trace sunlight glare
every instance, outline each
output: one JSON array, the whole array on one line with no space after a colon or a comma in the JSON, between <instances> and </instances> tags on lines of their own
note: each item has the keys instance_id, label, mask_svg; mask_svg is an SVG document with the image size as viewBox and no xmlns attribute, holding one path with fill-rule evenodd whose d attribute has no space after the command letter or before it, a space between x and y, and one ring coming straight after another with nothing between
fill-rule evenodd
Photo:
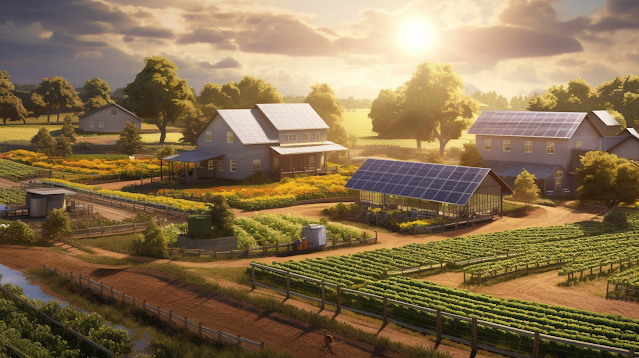
<instances>
[{"instance_id":1,"label":"sunlight glare","mask_svg":"<svg viewBox=\"0 0 639 358\"><path fill-rule=\"evenodd\" d=\"M424 50L432 43L433 37L433 31L429 24L420 20L413 20L405 23L400 30L400 41L403 47L410 51L416 52L420 52Z\"/></svg>"}]
</instances>

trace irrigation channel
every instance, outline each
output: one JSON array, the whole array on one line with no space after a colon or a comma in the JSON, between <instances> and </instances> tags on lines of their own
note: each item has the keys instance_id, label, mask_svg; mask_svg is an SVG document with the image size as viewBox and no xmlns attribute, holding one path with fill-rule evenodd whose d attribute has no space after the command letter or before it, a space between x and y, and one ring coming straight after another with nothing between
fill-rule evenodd
<instances>
[{"instance_id":1,"label":"irrigation channel","mask_svg":"<svg viewBox=\"0 0 639 358\"><path fill-rule=\"evenodd\" d=\"M11 269L1 264L0 265L0 284L12 283L13 285L22 287L24 294L30 299L37 299L45 301L54 300L60 301L63 307L68 304L68 303L45 293L39 286L26 278L22 272ZM107 322L107 324L119 329L123 329L127 330L134 344L134 351L129 355L132 357L140 353L144 353L144 351L148 345L148 338L146 333L142 334L134 331L128 327ZM89 314L85 310L82 311Z\"/></svg>"}]
</instances>

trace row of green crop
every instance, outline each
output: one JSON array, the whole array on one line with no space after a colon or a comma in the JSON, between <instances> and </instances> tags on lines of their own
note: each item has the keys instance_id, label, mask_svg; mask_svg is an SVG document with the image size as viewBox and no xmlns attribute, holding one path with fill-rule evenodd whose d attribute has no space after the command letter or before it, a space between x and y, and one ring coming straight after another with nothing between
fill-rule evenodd
<instances>
[{"instance_id":1,"label":"row of green crop","mask_svg":"<svg viewBox=\"0 0 639 358\"><path fill-rule=\"evenodd\" d=\"M25 176L34 174L37 168L31 166L18 163L10 160L4 159L0 159L0 178L4 178L10 180L16 181Z\"/></svg>"},{"instance_id":2,"label":"row of green crop","mask_svg":"<svg viewBox=\"0 0 639 358\"><path fill-rule=\"evenodd\" d=\"M609 283L622 286L633 289L639 289L639 266L626 270L618 273L612 276L608 281Z\"/></svg>"},{"instance_id":3,"label":"row of green crop","mask_svg":"<svg viewBox=\"0 0 639 358\"><path fill-rule=\"evenodd\" d=\"M0 188L0 204L11 205L21 204L25 204L26 197L26 193L22 190L18 189L6 189Z\"/></svg>"}]
</instances>

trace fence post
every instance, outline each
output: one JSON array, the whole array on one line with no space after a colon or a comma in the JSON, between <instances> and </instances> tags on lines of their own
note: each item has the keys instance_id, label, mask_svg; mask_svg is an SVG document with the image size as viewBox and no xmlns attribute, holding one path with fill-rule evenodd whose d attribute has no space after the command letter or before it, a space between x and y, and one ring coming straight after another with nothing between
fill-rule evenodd
<instances>
[{"instance_id":1,"label":"fence post","mask_svg":"<svg viewBox=\"0 0 639 358\"><path fill-rule=\"evenodd\" d=\"M348 235L349 243L349 247L352 246L352 238L351 234Z\"/></svg>"},{"instance_id":2,"label":"fence post","mask_svg":"<svg viewBox=\"0 0 639 358\"><path fill-rule=\"evenodd\" d=\"M251 279L252 285L252 289L255 289L256 288L255 281L255 267L252 266Z\"/></svg>"},{"instance_id":3,"label":"fence post","mask_svg":"<svg viewBox=\"0 0 639 358\"><path fill-rule=\"evenodd\" d=\"M442 320L441 309L437 309L436 316L436 345L440 345L442 338Z\"/></svg>"},{"instance_id":4,"label":"fence post","mask_svg":"<svg viewBox=\"0 0 639 358\"><path fill-rule=\"evenodd\" d=\"M214 249L213 257L215 261L217 257L217 249Z\"/></svg>"},{"instance_id":5,"label":"fence post","mask_svg":"<svg viewBox=\"0 0 639 358\"><path fill-rule=\"evenodd\" d=\"M276 248L275 246L276 250L276 254L278 253L279 249L279 239L276 239Z\"/></svg>"},{"instance_id":6,"label":"fence post","mask_svg":"<svg viewBox=\"0 0 639 358\"><path fill-rule=\"evenodd\" d=\"M539 358L539 353L540 343L539 336L539 332L534 332L533 352L533 358Z\"/></svg>"},{"instance_id":7,"label":"fence post","mask_svg":"<svg viewBox=\"0 0 639 358\"><path fill-rule=\"evenodd\" d=\"M187 328L187 323L188 321L186 315L184 318L184 327Z\"/></svg>"},{"instance_id":8,"label":"fence post","mask_svg":"<svg viewBox=\"0 0 639 358\"><path fill-rule=\"evenodd\" d=\"M143 301L143 303L142 307L144 312L146 312L146 301Z\"/></svg>"},{"instance_id":9,"label":"fence post","mask_svg":"<svg viewBox=\"0 0 639 358\"><path fill-rule=\"evenodd\" d=\"M337 285L337 299L336 301L337 305L336 314L341 314L341 289L340 285Z\"/></svg>"},{"instance_id":10,"label":"fence post","mask_svg":"<svg viewBox=\"0 0 639 358\"><path fill-rule=\"evenodd\" d=\"M111 298L114 299L114 290L112 285L111 288Z\"/></svg>"},{"instance_id":11,"label":"fence post","mask_svg":"<svg viewBox=\"0 0 639 358\"><path fill-rule=\"evenodd\" d=\"M290 271L287 271L286 280L287 289L286 298L289 299L290 297Z\"/></svg>"},{"instance_id":12,"label":"fence post","mask_svg":"<svg viewBox=\"0 0 639 358\"><path fill-rule=\"evenodd\" d=\"M172 322L172 318L173 316L172 311L169 311L169 323L174 323Z\"/></svg>"},{"instance_id":13,"label":"fence post","mask_svg":"<svg viewBox=\"0 0 639 358\"><path fill-rule=\"evenodd\" d=\"M162 317L161 316L161 313L160 306L158 306L157 309L156 308L158 318Z\"/></svg>"},{"instance_id":14,"label":"fence post","mask_svg":"<svg viewBox=\"0 0 639 358\"><path fill-rule=\"evenodd\" d=\"M100 282L100 293L102 297L104 295L103 292L104 287L103 282Z\"/></svg>"},{"instance_id":15,"label":"fence post","mask_svg":"<svg viewBox=\"0 0 639 358\"><path fill-rule=\"evenodd\" d=\"M198 333L200 338L202 338L202 322L199 322L198 327Z\"/></svg>"},{"instance_id":16,"label":"fence post","mask_svg":"<svg viewBox=\"0 0 639 358\"><path fill-rule=\"evenodd\" d=\"M321 287L321 301L322 309L326 308L325 307L325 284L324 280L322 280Z\"/></svg>"},{"instance_id":17,"label":"fence post","mask_svg":"<svg viewBox=\"0 0 639 358\"><path fill-rule=\"evenodd\" d=\"M477 351L477 347L478 341L477 343L478 338L477 333L477 318L473 316L471 323L471 356L473 357L476 355Z\"/></svg>"},{"instance_id":18,"label":"fence post","mask_svg":"<svg viewBox=\"0 0 639 358\"><path fill-rule=\"evenodd\" d=\"M385 326L388 322L387 302L387 298L385 295L383 298L383 320Z\"/></svg>"},{"instance_id":19,"label":"fence post","mask_svg":"<svg viewBox=\"0 0 639 358\"><path fill-rule=\"evenodd\" d=\"M247 243L246 246L247 258L251 257L250 256L250 250L249 252L250 248L249 243Z\"/></svg>"},{"instance_id":20,"label":"fence post","mask_svg":"<svg viewBox=\"0 0 639 358\"><path fill-rule=\"evenodd\" d=\"M628 353L628 358L634 358L635 356L635 349L633 348L631 348Z\"/></svg>"}]
</instances>

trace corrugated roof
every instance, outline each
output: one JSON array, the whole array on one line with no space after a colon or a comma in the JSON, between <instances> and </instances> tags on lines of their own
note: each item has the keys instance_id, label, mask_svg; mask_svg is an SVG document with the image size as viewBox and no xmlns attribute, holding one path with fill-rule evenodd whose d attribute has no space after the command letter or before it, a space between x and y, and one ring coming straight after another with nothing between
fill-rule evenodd
<instances>
[{"instance_id":1,"label":"corrugated roof","mask_svg":"<svg viewBox=\"0 0 639 358\"><path fill-rule=\"evenodd\" d=\"M207 152L195 150L189 151L184 151L180 153L162 158L163 160L177 162L181 162L194 163L214 158L224 155L224 153L217 153Z\"/></svg>"},{"instance_id":2,"label":"corrugated roof","mask_svg":"<svg viewBox=\"0 0 639 358\"><path fill-rule=\"evenodd\" d=\"M386 194L457 205L465 205L482 182L491 171L491 169L460 166L376 159L367 159L346 184L346 188ZM506 191L511 192L510 188L496 175L491 175Z\"/></svg>"},{"instance_id":3,"label":"corrugated roof","mask_svg":"<svg viewBox=\"0 0 639 358\"><path fill-rule=\"evenodd\" d=\"M520 162L498 161L484 160L483 164L494 171L498 175L501 177L517 177L525 168L529 173L534 174L537 179L546 179L551 177L558 170L563 167L559 165L549 164L526 163Z\"/></svg>"},{"instance_id":4,"label":"corrugated roof","mask_svg":"<svg viewBox=\"0 0 639 358\"><path fill-rule=\"evenodd\" d=\"M257 104L257 106L278 131L291 130L320 129L325 129L329 127L308 103L277 103L275 104Z\"/></svg>"},{"instance_id":5,"label":"corrugated roof","mask_svg":"<svg viewBox=\"0 0 639 358\"><path fill-rule=\"evenodd\" d=\"M270 148L282 155L298 154L311 153L326 152L339 151L345 151L349 149L333 142L328 141L324 144L319 145L297 146L291 147L271 146Z\"/></svg>"},{"instance_id":6,"label":"corrugated roof","mask_svg":"<svg viewBox=\"0 0 639 358\"><path fill-rule=\"evenodd\" d=\"M484 111L478 118L468 131L469 134L482 135L507 136L551 138L571 138L586 116L586 112L540 112L518 111Z\"/></svg>"},{"instance_id":7,"label":"corrugated roof","mask_svg":"<svg viewBox=\"0 0 639 358\"><path fill-rule=\"evenodd\" d=\"M107 104L92 111L83 114L78 117L79 118L83 118L87 116L92 114L112 105L117 107L122 110L131 115L136 119L137 119L141 121L143 120L137 116L136 115L125 108L121 106L114 102L112 102Z\"/></svg>"},{"instance_id":8,"label":"corrugated roof","mask_svg":"<svg viewBox=\"0 0 639 358\"><path fill-rule=\"evenodd\" d=\"M272 128L260 110L254 108L252 109L244 109L218 110L217 113L229 126L243 145L251 144L279 143L279 138L277 133Z\"/></svg>"},{"instance_id":9,"label":"corrugated roof","mask_svg":"<svg viewBox=\"0 0 639 358\"><path fill-rule=\"evenodd\" d=\"M49 189L46 188L42 189L30 189L24 190L28 193L29 193L46 196L47 195L57 195L61 194L68 195L77 195L77 193L73 191L69 190L61 189Z\"/></svg>"},{"instance_id":10,"label":"corrugated roof","mask_svg":"<svg viewBox=\"0 0 639 358\"><path fill-rule=\"evenodd\" d=\"M618 126L620 125L608 112L604 110L599 110L601 111L591 111L607 126Z\"/></svg>"}]
</instances>

